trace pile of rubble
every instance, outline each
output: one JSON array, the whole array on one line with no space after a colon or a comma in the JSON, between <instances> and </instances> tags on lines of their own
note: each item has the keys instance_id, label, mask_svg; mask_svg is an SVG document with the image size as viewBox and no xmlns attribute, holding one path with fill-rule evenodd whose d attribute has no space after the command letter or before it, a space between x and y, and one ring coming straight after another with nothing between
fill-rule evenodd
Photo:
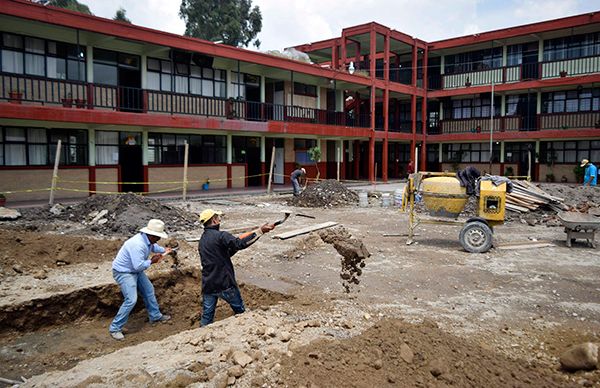
<instances>
[{"instance_id":1,"label":"pile of rubble","mask_svg":"<svg viewBox=\"0 0 600 388\"><path fill-rule=\"evenodd\" d=\"M336 180L324 180L310 186L298 196L292 199L291 204L295 206L306 207L335 207L352 205L356 205L358 202L358 194L355 192L350 190Z\"/></svg>"},{"instance_id":2,"label":"pile of rubble","mask_svg":"<svg viewBox=\"0 0 600 388\"><path fill-rule=\"evenodd\" d=\"M58 220L80 222L89 230L106 235L117 235L124 236L133 235L151 219L156 218L164 221L167 231L187 230L197 226L197 216L193 214L174 207L163 204L157 200L139 195L129 193L121 195L94 195L82 202L71 206L65 206L58 204L50 208L38 209L26 212L24 218L30 219L33 217L45 219L49 221Z\"/></svg>"}]
</instances>

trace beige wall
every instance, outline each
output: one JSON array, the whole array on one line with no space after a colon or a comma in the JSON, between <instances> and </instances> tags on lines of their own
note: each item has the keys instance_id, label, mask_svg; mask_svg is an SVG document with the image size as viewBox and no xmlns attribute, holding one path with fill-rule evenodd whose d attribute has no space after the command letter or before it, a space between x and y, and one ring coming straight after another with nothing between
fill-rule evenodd
<instances>
[{"instance_id":1,"label":"beige wall","mask_svg":"<svg viewBox=\"0 0 600 388\"><path fill-rule=\"evenodd\" d=\"M0 170L0 192L30 190L49 189L51 185L53 169L22 169L20 170ZM58 199L84 197L88 197L88 185L89 173L87 168L82 169L69 169L59 170L58 174L60 179L74 181L81 181L86 183L72 183L58 182L57 187L68 189L82 190L80 191L66 191L60 190L55 192L55 198ZM7 202L16 200L20 201L33 200L45 200L49 199L49 190L44 191L22 192L11 194L6 194Z\"/></svg>"},{"instance_id":2,"label":"beige wall","mask_svg":"<svg viewBox=\"0 0 600 388\"><path fill-rule=\"evenodd\" d=\"M116 182L118 182L118 167L112 168L96 168L96 182L115 182L114 184L96 184L96 190L103 192L118 192L118 185Z\"/></svg>"},{"instance_id":3,"label":"beige wall","mask_svg":"<svg viewBox=\"0 0 600 388\"><path fill-rule=\"evenodd\" d=\"M294 140L295 139L289 138L285 138L284 145L284 162L288 163L292 163L295 162Z\"/></svg>"},{"instance_id":4,"label":"beige wall","mask_svg":"<svg viewBox=\"0 0 600 388\"><path fill-rule=\"evenodd\" d=\"M188 190L200 190L208 177L210 181L210 188L227 188L227 168L224 164L223 166L194 166L188 168ZM172 182L179 181L182 183L164 184L149 184L148 189L150 193L161 190L165 190L169 188L182 187L183 183L183 167L172 167L150 166L148 169L148 178L149 182Z\"/></svg>"},{"instance_id":5,"label":"beige wall","mask_svg":"<svg viewBox=\"0 0 600 388\"><path fill-rule=\"evenodd\" d=\"M245 187L245 180L246 170L245 166L232 166L232 188L241 188Z\"/></svg>"},{"instance_id":6,"label":"beige wall","mask_svg":"<svg viewBox=\"0 0 600 388\"><path fill-rule=\"evenodd\" d=\"M566 177L568 182L576 183L576 178L573 170L576 166L576 164L555 164L554 166L550 167L545 164L540 164L539 171L539 181L546 181L546 175L552 173L555 178L555 182L561 182L561 178L564 176Z\"/></svg>"}]
</instances>

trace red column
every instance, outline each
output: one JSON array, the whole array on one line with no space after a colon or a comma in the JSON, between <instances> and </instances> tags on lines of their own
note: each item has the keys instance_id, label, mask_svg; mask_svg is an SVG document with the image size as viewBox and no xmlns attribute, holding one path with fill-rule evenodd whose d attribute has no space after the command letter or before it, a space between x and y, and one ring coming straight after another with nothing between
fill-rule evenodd
<instances>
[{"instance_id":1,"label":"red column","mask_svg":"<svg viewBox=\"0 0 600 388\"><path fill-rule=\"evenodd\" d=\"M89 166L88 169L88 183L89 181L88 188L89 192L88 195L92 195L95 194L96 188L96 167L94 166Z\"/></svg>"},{"instance_id":2,"label":"red column","mask_svg":"<svg viewBox=\"0 0 600 388\"><path fill-rule=\"evenodd\" d=\"M389 91L386 84L386 88L384 91L383 105L384 125L385 135L383 143L382 162L382 178L385 183L388 179L388 147L389 143L388 138L389 116Z\"/></svg>"},{"instance_id":3,"label":"red column","mask_svg":"<svg viewBox=\"0 0 600 388\"><path fill-rule=\"evenodd\" d=\"M335 40L332 47L332 59L331 61L333 70L334 69L338 69L339 67L339 57L338 44L337 40Z\"/></svg>"},{"instance_id":4,"label":"red column","mask_svg":"<svg viewBox=\"0 0 600 388\"><path fill-rule=\"evenodd\" d=\"M345 32L342 32L341 41L341 49L340 47L341 55L339 67L340 70L345 71L346 69L347 50L346 43L347 41Z\"/></svg>"},{"instance_id":5,"label":"red column","mask_svg":"<svg viewBox=\"0 0 600 388\"><path fill-rule=\"evenodd\" d=\"M428 48L425 46L423 60L422 62L423 66L423 86L425 93L422 102L422 139L421 154L420 159L421 161L420 166L420 170L425 171L426 169L426 158L427 154L426 150L427 130L427 91L428 85L427 83L428 79L427 75L428 53Z\"/></svg>"},{"instance_id":6,"label":"red column","mask_svg":"<svg viewBox=\"0 0 600 388\"><path fill-rule=\"evenodd\" d=\"M360 162L360 142L359 140L355 140L353 145L354 147L354 179L359 179L360 175L360 168L359 170Z\"/></svg>"},{"instance_id":7,"label":"red column","mask_svg":"<svg viewBox=\"0 0 600 388\"><path fill-rule=\"evenodd\" d=\"M370 127L371 133L369 141L369 152L368 175L369 181L374 182L376 179L376 175L374 170L375 158L375 115L376 111L375 107L376 97L376 89L374 85L375 80L376 58L376 33L372 26L371 28L370 35L370 52L369 56L370 62L371 89L370 100L370 110L371 114L370 121Z\"/></svg>"}]
</instances>

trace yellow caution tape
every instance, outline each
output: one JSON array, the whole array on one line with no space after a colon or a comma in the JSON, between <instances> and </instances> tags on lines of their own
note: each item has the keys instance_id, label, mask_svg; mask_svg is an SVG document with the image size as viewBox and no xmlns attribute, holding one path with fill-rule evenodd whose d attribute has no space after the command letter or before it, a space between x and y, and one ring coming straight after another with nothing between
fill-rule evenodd
<instances>
[{"instance_id":1,"label":"yellow caution tape","mask_svg":"<svg viewBox=\"0 0 600 388\"><path fill-rule=\"evenodd\" d=\"M0 192L0 193L5 194L27 193L36 192L49 191L52 189L50 188L45 188L41 189L30 189L18 190L6 191Z\"/></svg>"}]
</instances>

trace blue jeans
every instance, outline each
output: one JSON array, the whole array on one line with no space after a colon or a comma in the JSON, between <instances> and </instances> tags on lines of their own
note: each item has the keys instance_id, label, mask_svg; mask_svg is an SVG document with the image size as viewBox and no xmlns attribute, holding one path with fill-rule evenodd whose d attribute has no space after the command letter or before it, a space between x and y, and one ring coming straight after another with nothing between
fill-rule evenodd
<instances>
[{"instance_id":1,"label":"blue jeans","mask_svg":"<svg viewBox=\"0 0 600 388\"><path fill-rule=\"evenodd\" d=\"M150 322L158 321L162 316L154 292L154 288L148 277L144 272L134 273L130 273L118 272L113 270L113 277L119 285L124 298L124 301L109 328L109 332L120 332L126 323L131 312L137 303L138 291L142 297L148 313Z\"/></svg>"},{"instance_id":2,"label":"blue jeans","mask_svg":"<svg viewBox=\"0 0 600 388\"><path fill-rule=\"evenodd\" d=\"M291 180L293 187L293 195L299 195L300 193L300 185L297 179L292 178Z\"/></svg>"},{"instance_id":3,"label":"blue jeans","mask_svg":"<svg viewBox=\"0 0 600 388\"><path fill-rule=\"evenodd\" d=\"M235 286L218 293L207 294L203 294L203 310L200 325L205 326L211 324L214 320L215 311L218 299L221 298L229 304L235 314L239 314L245 312L245 306L238 287Z\"/></svg>"}]
</instances>

